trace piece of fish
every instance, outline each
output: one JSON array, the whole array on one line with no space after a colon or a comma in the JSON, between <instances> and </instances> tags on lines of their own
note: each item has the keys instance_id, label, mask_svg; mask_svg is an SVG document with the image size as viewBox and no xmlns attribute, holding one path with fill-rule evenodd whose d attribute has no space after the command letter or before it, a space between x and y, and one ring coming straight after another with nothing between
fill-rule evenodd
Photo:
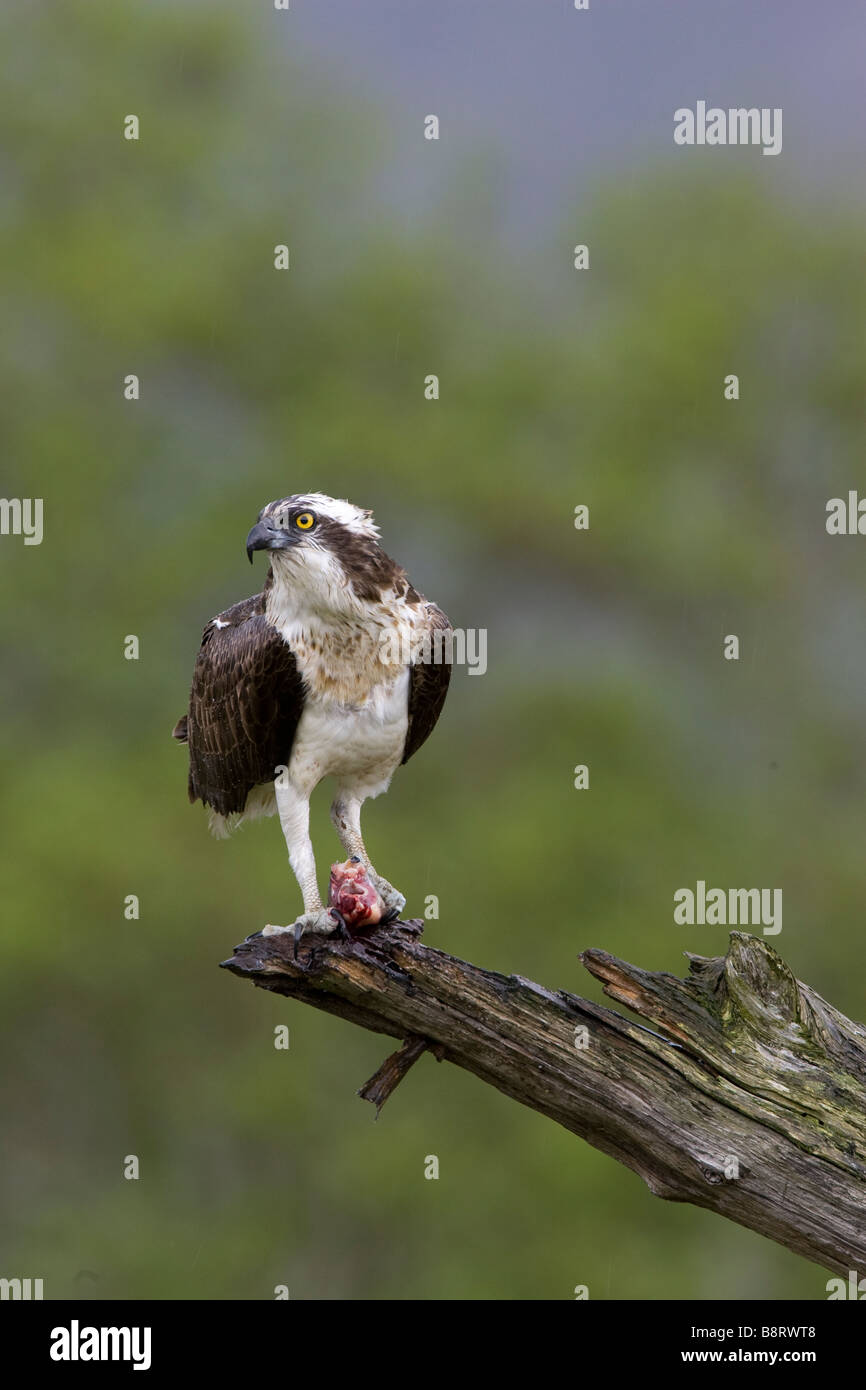
<instances>
[{"instance_id":1,"label":"piece of fish","mask_svg":"<svg viewBox=\"0 0 866 1390\"><path fill-rule=\"evenodd\" d=\"M386 918L397 914L387 914L376 888L369 878L366 867L356 855L349 860L331 865L328 906L335 909L340 915L349 933L357 934L382 922Z\"/></svg>"}]
</instances>

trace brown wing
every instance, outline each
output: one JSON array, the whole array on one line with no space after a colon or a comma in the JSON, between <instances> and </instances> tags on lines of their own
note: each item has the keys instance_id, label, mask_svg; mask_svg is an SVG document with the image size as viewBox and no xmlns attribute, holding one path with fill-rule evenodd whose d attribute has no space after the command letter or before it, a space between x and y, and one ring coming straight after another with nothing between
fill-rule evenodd
<instances>
[{"instance_id":1,"label":"brown wing","mask_svg":"<svg viewBox=\"0 0 866 1390\"><path fill-rule=\"evenodd\" d=\"M422 746L437 723L444 704L451 676L452 658L450 635L452 630L449 619L435 604L427 603L427 610L429 619L431 643L430 660L419 661L411 666L408 705L408 729L402 762L405 763Z\"/></svg>"},{"instance_id":2,"label":"brown wing","mask_svg":"<svg viewBox=\"0 0 866 1390\"><path fill-rule=\"evenodd\" d=\"M243 811L250 791L256 786L273 781L277 766L288 762L304 699L303 684L290 648L265 618L262 594L228 608L205 627L194 671L188 715L175 727L174 736L189 745L189 799L202 801L224 816Z\"/></svg>"}]
</instances>

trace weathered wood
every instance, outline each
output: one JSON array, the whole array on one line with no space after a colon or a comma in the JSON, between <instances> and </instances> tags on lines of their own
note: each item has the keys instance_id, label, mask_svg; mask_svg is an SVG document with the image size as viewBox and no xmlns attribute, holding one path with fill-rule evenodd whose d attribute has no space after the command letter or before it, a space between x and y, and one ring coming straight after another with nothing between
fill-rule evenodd
<instances>
[{"instance_id":1,"label":"weathered wood","mask_svg":"<svg viewBox=\"0 0 866 1390\"><path fill-rule=\"evenodd\" d=\"M439 1051L438 1046L425 1039L410 1035L406 1038L401 1049L389 1056L373 1076L357 1092L358 1096L376 1105L377 1119L381 1108L411 1068L426 1050Z\"/></svg>"},{"instance_id":2,"label":"weathered wood","mask_svg":"<svg viewBox=\"0 0 866 1390\"><path fill-rule=\"evenodd\" d=\"M656 1195L713 1210L837 1272L866 1271L866 1028L850 1021L795 978L774 949L762 939L734 931L725 958L690 957L690 978L644 971L594 949L580 959L612 998L648 1021L654 1031L563 990L553 992L527 979L487 971L420 943L421 922L396 923L349 942L333 938L305 939L295 962L288 936L251 936L223 966L266 989L313 1005L365 1028L409 1041L363 1089L384 1100L423 1049L422 1044L514 1099L547 1116L638 1173Z\"/></svg>"}]
</instances>

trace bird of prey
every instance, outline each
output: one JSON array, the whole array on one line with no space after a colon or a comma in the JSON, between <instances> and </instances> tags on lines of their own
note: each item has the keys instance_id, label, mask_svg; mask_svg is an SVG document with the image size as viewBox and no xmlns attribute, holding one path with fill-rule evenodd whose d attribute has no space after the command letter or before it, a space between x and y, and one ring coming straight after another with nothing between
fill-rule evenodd
<instances>
[{"instance_id":1,"label":"bird of prey","mask_svg":"<svg viewBox=\"0 0 866 1390\"><path fill-rule=\"evenodd\" d=\"M208 806L213 833L224 837L243 821L278 813L304 910L290 927L265 927L265 933L292 932L295 950L303 931L331 933L342 925L338 915L322 904L309 828L309 800L314 789L325 776L335 781L331 817L348 859L360 860L388 915L398 916L406 898L373 869L362 838L360 816L363 802L386 791L395 770L418 750L435 726L443 706L451 673L451 626L445 614L412 586L403 568L383 551L371 512L319 493L304 493L271 502L263 508L245 543L250 564L256 550L266 550L271 562L262 592L230 607L206 624L194 670L188 714L180 719L172 734L189 748L189 799Z\"/></svg>"}]
</instances>

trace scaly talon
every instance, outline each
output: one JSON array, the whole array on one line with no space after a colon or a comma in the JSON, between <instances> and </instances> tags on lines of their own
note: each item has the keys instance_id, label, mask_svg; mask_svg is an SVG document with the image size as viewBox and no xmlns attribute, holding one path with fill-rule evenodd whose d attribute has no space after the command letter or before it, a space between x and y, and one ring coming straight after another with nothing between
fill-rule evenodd
<instances>
[{"instance_id":1,"label":"scaly talon","mask_svg":"<svg viewBox=\"0 0 866 1390\"><path fill-rule=\"evenodd\" d=\"M265 926L262 932L262 936L289 934L293 937L293 958L298 959L298 949L301 937L307 932L315 934L328 935L338 933L342 936L345 931L345 926L340 915L333 909L324 908L319 911L302 914L294 923L286 926L272 925Z\"/></svg>"},{"instance_id":2,"label":"scaly talon","mask_svg":"<svg viewBox=\"0 0 866 1390\"><path fill-rule=\"evenodd\" d=\"M367 868L368 877L373 884L386 910L386 914L382 919L383 923L395 920L400 916L406 905L405 896L371 868Z\"/></svg>"}]
</instances>

